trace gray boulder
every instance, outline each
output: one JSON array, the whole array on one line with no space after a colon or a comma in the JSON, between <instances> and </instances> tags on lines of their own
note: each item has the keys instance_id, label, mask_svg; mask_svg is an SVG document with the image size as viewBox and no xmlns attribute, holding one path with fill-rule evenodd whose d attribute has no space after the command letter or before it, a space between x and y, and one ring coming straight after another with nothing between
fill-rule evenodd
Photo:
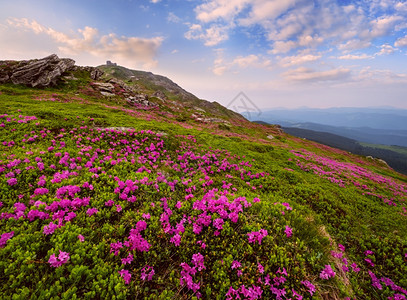
<instances>
[{"instance_id":1,"label":"gray boulder","mask_svg":"<svg viewBox=\"0 0 407 300\"><path fill-rule=\"evenodd\" d=\"M16 65L14 69L10 70L12 75L8 74L10 79L13 84L20 84L27 85L33 87L46 87L51 85L55 85L57 80L64 72L69 70L73 68L75 64L75 60L64 58L60 60L57 55L53 54L49 56L42 59L36 60L23 61Z\"/></svg>"}]
</instances>

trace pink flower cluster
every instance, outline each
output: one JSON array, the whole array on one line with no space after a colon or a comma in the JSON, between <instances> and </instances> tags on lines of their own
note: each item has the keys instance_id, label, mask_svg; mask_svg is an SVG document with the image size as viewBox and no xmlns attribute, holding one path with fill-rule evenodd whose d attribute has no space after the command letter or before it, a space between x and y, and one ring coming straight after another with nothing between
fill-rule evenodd
<instances>
[{"instance_id":1,"label":"pink flower cluster","mask_svg":"<svg viewBox=\"0 0 407 300\"><path fill-rule=\"evenodd\" d=\"M48 261L49 263L52 267L59 267L68 262L69 258L70 258L69 253L59 250L59 254L57 258L55 254L53 254L51 255Z\"/></svg>"},{"instance_id":2,"label":"pink flower cluster","mask_svg":"<svg viewBox=\"0 0 407 300\"><path fill-rule=\"evenodd\" d=\"M335 277L336 274L332 268L331 265L325 265L325 267L321 272L319 276L322 279L328 280L329 279Z\"/></svg>"},{"instance_id":3,"label":"pink flower cluster","mask_svg":"<svg viewBox=\"0 0 407 300\"><path fill-rule=\"evenodd\" d=\"M148 280L146 281L151 281L155 273L155 272L154 268L148 265L147 265L143 267L141 271L141 278L143 281Z\"/></svg>"},{"instance_id":4,"label":"pink flower cluster","mask_svg":"<svg viewBox=\"0 0 407 300\"><path fill-rule=\"evenodd\" d=\"M197 292L200 288L200 284L195 282L193 282L193 276L197 273L197 269L199 271L201 271L207 268L204 265L204 258L202 254L198 253L197 254L193 254L192 259L192 263L195 265L192 267L188 265L188 264L184 262L180 265L182 268L180 282L181 286L185 286L186 285L188 289L192 290L193 292Z\"/></svg>"},{"instance_id":5,"label":"pink flower cluster","mask_svg":"<svg viewBox=\"0 0 407 300\"><path fill-rule=\"evenodd\" d=\"M0 238L0 248L6 247L5 246L8 240L12 238L14 235L14 231L12 231L7 233L7 232L2 234Z\"/></svg>"},{"instance_id":6,"label":"pink flower cluster","mask_svg":"<svg viewBox=\"0 0 407 300\"><path fill-rule=\"evenodd\" d=\"M256 232L256 231L251 232L247 234L248 236L248 242L251 243L255 243L257 241L260 246L261 243L263 238L267 236L268 234L267 230L263 229L260 229L260 230Z\"/></svg>"}]
</instances>

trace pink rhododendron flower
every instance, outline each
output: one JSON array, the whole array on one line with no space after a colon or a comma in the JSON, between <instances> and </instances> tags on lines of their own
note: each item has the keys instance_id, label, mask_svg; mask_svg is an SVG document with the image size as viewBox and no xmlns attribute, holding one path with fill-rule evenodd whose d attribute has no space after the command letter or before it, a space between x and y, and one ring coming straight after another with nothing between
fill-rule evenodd
<instances>
[{"instance_id":1,"label":"pink rhododendron flower","mask_svg":"<svg viewBox=\"0 0 407 300\"><path fill-rule=\"evenodd\" d=\"M98 213L98 209L94 208L89 208L86 213L87 213L88 216L91 216Z\"/></svg>"},{"instance_id":2,"label":"pink rhododendron flower","mask_svg":"<svg viewBox=\"0 0 407 300\"><path fill-rule=\"evenodd\" d=\"M2 234L0 238L0 248L6 247L5 246L8 240L12 238L14 235L14 231L12 231L7 233L7 232Z\"/></svg>"},{"instance_id":3,"label":"pink rhododendron flower","mask_svg":"<svg viewBox=\"0 0 407 300\"><path fill-rule=\"evenodd\" d=\"M356 273L360 271L360 269L357 265L356 263L352 263L351 266L354 272L356 272Z\"/></svg>"},{"instance_id":4,"label":"pink rhododendron flower","mask_svg":"<svg viewBox=\"0 0 407 300\"><path fill-rule=\"evenodd\" d=\"M336 273L335 273L330 265L325 265L325 269L322 270L319 277L322 279L326 279L326 280L332 277L335 277Z\"/></svg>"},{"instance_id":5,"label":"pink rhododendron flower","mask_svg":"<svg viewBox=\"0 0 407 300\"><path fill-rule=\"evenodd\" d=\"M231 265L231 269L237 269L241 267L241 263L238 261L234 260Z\"/></svg>"},{"instance_id":6,"label":"pink rhododendron flower","mask_svg":"<svg viewBox=\"0 0 407 300\"><path fill-rule=\"evenodd\" d=\"M367 263L368 264L372 267L376 266L375 265L372 261L371 259L367 258L364 259Z\"/></svg>"},{"instance_id":7,"label":"pink rhododendron flower","mask_svg":"<svg viewBox=\"0 0 407 300\"><path fill-rule=\"evenodd\" d=\"M147 265L146 266L142 268L141 273L141 278L144 282L147 278L147 281L151 281L153 277L154 273L155 275L155 271L152 266Z\"/></svg>"},{"instance_id":8,"label":"pink rhododendron flower","mask_svg":"<svg viewBox=\"0 0 407 300\"><path fill-rule=\"evenodd\" d=\"M111 199L105 202L105 206L106 206L110 207L114 205L114 201Z\"/></svg>"},{"instance_id":9,"label":"pink rhododendron flower","mask_svg":"<svg viewBox=\"0 0 407 300\"><path fill-rule=\"evenodd\" d=\"M314 294L316 290L314 285L311 282L307 281L302 281L300 282L304 285L306 285L304 286L308 288L308 291L312 297L313 294L313 292Z\"/></svg>"},{"instance_id":10,"label":"pink rhododendron flower","mask_svg":"<svg viewBox=\"0 0 407 300\"><path fill-rule=\"evenodd\" d=\"M17 184L17 179L15 178L11 178L7 180L7 182L9 186L13 186Z\"/></svg>"},{"instance_id":11,"label":"pink rhododendron flower","mask_svg":"<svg viewBox=\"0 0 407 300\"><path fill-rule=\"evenodd\" d=\"M79 242L84 242L85 239L83 235L79 234L78 237L78 239L81 241Z\"/></svg>"},{"instance_id":12,"label":"pink rhododendron flower","mask_svg":"<svg viewBox=\"0 0 407 300\"><path fill-rule=\"evenodd\" d=\"M132 254L130 252L127 257L120 260L123 262L121 263L125 265L126 264L131 264L134 258Z\"/></svg>"},{"instance_id":13,"label":"pink rhododendron flower","mask_svg":"<svg viewBox=\"0 0 407 300\"><path fill-rule=\"evenodd\" d=\"M129 272L128 270L123 269L119 271L118 271L121 277L124 279L125 283L125 284L129 284L131 280L131 276L132 276Z\"/></svg>"},{"instance_id":14,"label":"pink rhododendron flower","mask_svg":"<svg viewBox=\"0 0 407 300\"><path fill-rule=\"evenodd\" d=\"M258 270L260 274L263 274L264 272L264 268L259 262L258 265Z\"/></svg>"},{"instance_id":15,"label":"pink rhododendron flower","mask_svg":"<svg viewBox=\"0 0 407 300\"><path fill-rule=\"evenodd\" d=\"M58 225L57 225L52 222L48 224L49 225L44 226L43 233L46 235L53 234L54 232L58 227Z\"/></svg>"},{"instance_id":16,"label":"pink rhododendron flower","mask_svg":"<svg viewBox=\"0 0 407 300\"><path fill-rule=\"evenodd\" d=\"M285 227L285 231L284 231L287 237L290 238L292 235L292 230L287 224Z\"/></svg>"},{"instance_id":17,"label":"pink rhododendron flower","mask_svg":"<svg viewBox=\"0 0 407 300\"><path fill-rule=\"evenodd\" d=\"M170 240L170 242L174 244L175 246L179 246L181 242L181 238L180 234L177 234L173 236Z\"/></svg>"},{"instance_id":18,"label":"pink rhododendron flower","mask_svg":"<svg viewBox=\"0 0 407 300\"><path fill-rule=\"evenodd\" d=\"M268 234L267 230L263 229L260 229L257 233L256 231L246 234L248 235L248 239L249 243L255 243L257 241L260 246L261 243L263 238L268 235Z\"/></svg>"},{"instance_id":19,"label":"pink rhododendron flower","mask_svg":"<svg viewBox=\"0 0 407 300\"><path fill-rule=\"evenodd\" d=\"M59 254L57 258L55 254L53 254L51 255L48 261L52 267L59 267L64 264L68 262L69 258L70 258L69 253L59 250Z\"/></svg>"}]
</instances>

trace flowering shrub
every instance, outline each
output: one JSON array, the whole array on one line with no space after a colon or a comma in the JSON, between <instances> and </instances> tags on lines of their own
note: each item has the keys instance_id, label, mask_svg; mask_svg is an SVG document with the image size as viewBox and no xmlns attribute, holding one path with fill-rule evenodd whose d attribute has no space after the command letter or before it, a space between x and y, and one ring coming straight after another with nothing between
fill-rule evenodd
<instances>
[{"instance_id":1,"label":"flowering shrub","mask_svg":"<svg viewBox=\"0 0 407 300\"><path fill-rule=\"evenodd\" d=\"M167 137L150 130L121 130L98 128L90 117L74 116L65 124L53 122L49 116L38 117L2 114L0 118L1 149L0 168L1 201L0 206L0 289L5 298L21 297L30 298L154 298L171 299L200 297L207 299L307 299L320 294L341 294L351 297L366 295L373 297L380 291L387 297L399 298L406 294L404 274L407 248L403 234L397 237L375 228L376 239L369 231L361 232L359 237L348 232L352 229L348 222L354 222L370 200L388 215L396 216L394 222L401 220L407 191L402 183L353 164L328 159L305 150L291 152L261 144L243 141L238 134L227 139L202 131L181 129L178 125ZM340 271L356 287L354 292L341 283ZM158 128L169 125L152 122L139 124ZM72 105L68 102L50 101L49 105ZM145 115L136 111L138 117Z\"/></svg>"}]
</instances>

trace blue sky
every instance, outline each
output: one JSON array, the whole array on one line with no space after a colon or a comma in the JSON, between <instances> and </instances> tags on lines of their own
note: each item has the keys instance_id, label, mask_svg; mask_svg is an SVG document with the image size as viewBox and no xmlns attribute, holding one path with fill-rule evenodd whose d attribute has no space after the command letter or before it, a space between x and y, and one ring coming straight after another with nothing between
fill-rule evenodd
<instances>
[{"instance_id":1,"label":"blue sky","mask_svg":"<svg viewBox=\"0 0 407 300\"><path fill-rule=\"evenodd\" d=\"M151 71L168 77L187 90L202 98L226 105L240 92L244 92L259 109L278 107L337 107L392 106L407 109L407 1L399 0L314 0L210 0L202 1L154 0L146 1L124 0L111 1L99 0L66 1L48 0L18 0L8 1L0 0L0 59L19 59L40 58L56 52L60 57L71 57L80 65L100 65L109 60L130 68Z\"/></svg>"}]
</instances>

